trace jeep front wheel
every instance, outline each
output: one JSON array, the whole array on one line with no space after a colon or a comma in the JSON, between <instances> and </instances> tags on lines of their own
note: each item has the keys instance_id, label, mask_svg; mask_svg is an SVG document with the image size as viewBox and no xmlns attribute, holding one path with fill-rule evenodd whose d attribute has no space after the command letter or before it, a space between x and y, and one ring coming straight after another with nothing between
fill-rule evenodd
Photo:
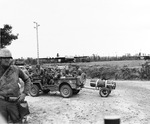
<instances>
[{"instance_id":1,"label":"jeep front wheel","mask_svg":"<svg viewBox=\"0 0 150 124\"><path fill-rule=\"evenodd\" d=\"M33 84L30 89L29 94L30 92L30 95L34 97L39 95L39 87L38 86Z\"/></svg>"},{"instance_id":2,"label":"jeep front wheel","mask_svg":"<svg viewBox=\"0 0 150 124\"><path fill-rule=\"evenodd\" d=\"M61 93L62 97L67 98L72 96L73 92L70 86L68 85L62 85L60 88L60 95Z\"/></svg>"},{"instance_id":3,"label":"jeep front wheel","mask_svg":"<svg viewBox=\"0 0 150 124\"><path fill-rule=\"evenodd\" d=\"M100 96L103 97L108 97L109 93L110 95L110 90L109 89L104 87L105 88L101 88L99 91Z\"/></svg>"}]
</instances>

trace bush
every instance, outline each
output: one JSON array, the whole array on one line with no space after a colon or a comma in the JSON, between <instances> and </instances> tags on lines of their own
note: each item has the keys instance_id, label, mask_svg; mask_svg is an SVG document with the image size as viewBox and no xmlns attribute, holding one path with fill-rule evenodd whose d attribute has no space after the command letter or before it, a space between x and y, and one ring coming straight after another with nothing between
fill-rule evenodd
<instances>
[{"instance_id":1,"label":"bush","mask_svg":"<svg viewBox=\"0 0 150 124\"><path fill-rule=\"evenodd\" d=\"M140 79L143 79L150 80L150 65L147 61L146 63L142 65L142 67L140 71Z\"/></svg>"},{"instance_id":2,"label":"bush","mask_svg":"<svg viewBox=\"0 0 150 124\"><path fill-rule=\"evenodd\" d=\"M126 66L125 66L123 67L119 70L117 74L119 75L117 75L117 79L131 80L135 79L139 79L140 78L139 69L137 68L130 68Z\"/></svg>"},{"instance_id":3,"label":"bush","mask_svg":"<svg viewBox=\"0 0 150 124\"><path fill-rule=\"evenodd\" d=\"M87 77L94 78L101 78L110 79L115 78L115 74L117 70L116 69L118 68L114 67L107 67L103 66L105 67L92 67L84 68L83 70L87 75Z\"/></svg>"},{"instance_id":4,"label":"bush","mask_svg":"<svg viewBox=\"0 0 150 124\"><path fill-rule=\"evenodd\" d=\"M115 79L115 80L119 79L123 80L127 80L140 79L140 73L138 68L130 68L126 66L124 66L120 68L116 66L110 66L106 65L108 66L98 67L93 67L93 66L91 67L83 68L83 70L87 75L87 77L92 78L110 79Z\"/></svg>"}]
</instances>

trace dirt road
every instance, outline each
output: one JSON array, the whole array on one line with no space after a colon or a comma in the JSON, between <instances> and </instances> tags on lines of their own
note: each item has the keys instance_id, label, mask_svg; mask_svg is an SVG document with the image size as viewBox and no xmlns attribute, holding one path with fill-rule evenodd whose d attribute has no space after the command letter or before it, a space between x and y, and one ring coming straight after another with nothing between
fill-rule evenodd
<instances>
[{"instance_id":1,"label":"dirt road","mask_svg":"<svg viewBox=\"0 0 150 124\"><path fill-rule=\"evenodd\" d=\"M74 96L70 98L63 98L58 94L60 93L50 93L46 95L41 95L38 97L32 97L30 96L26 97L27 102L28 101L31 113L29 117L29 124L104 124L104 117L108 115L116 115L120 116L121 122L121 124L149 124L150 122L150 87L150 81L116 81L117 85L116 90L112 91L112 93L107 98L103 98L99 96L99 92L97 90L83 89L79 94Z\"/></svg>"}]
</instances>

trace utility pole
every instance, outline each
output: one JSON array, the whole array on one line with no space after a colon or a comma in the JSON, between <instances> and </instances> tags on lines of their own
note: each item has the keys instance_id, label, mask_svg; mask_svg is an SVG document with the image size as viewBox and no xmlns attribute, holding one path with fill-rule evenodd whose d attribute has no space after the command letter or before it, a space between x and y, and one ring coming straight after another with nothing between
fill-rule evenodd
<instances>
[{"instance_id":1,"label":"utility pole","mask_svg":"<svg viewBox=\"0 0 150 124\"><path fill-rule=\"evenodd\" d=\"M37 65L39 65L39 47L38 34L38 26L40 26L37 22L33 22L37 25L34 27L36 30L37 42Z\"/></svg>"},{"instance_id":2,"label":"utility pole","mask_svg":"<svg viewBox=\"0 0 150 124\"><path fill-rule=\"evenodd\" d=\"M2 45L1 38L2 38L1 35L2 37L1 31L1 27L0 29L0 50L2 47L1 43Z\"/></svg>"}]
</instances>

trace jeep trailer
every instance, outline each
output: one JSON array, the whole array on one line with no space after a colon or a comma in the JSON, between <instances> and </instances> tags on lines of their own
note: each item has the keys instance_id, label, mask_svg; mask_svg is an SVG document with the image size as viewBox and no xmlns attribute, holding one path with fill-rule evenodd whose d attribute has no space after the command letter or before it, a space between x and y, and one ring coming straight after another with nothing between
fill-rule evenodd
<instances>
[{"instance_id":1,"label":"jeep trailer","mask_svg":"<svg viewBox=\"0 0 150 124\"><path fill-rule=\"evenodd\" d=\"M102 97L108 97L112 90L114 90L116 87L116 82L108 80L95 79L91 79L90 82L90 87L88 86L84 86L85 89L99 90L99 95Z\"/></svg>"}]
</instances>

